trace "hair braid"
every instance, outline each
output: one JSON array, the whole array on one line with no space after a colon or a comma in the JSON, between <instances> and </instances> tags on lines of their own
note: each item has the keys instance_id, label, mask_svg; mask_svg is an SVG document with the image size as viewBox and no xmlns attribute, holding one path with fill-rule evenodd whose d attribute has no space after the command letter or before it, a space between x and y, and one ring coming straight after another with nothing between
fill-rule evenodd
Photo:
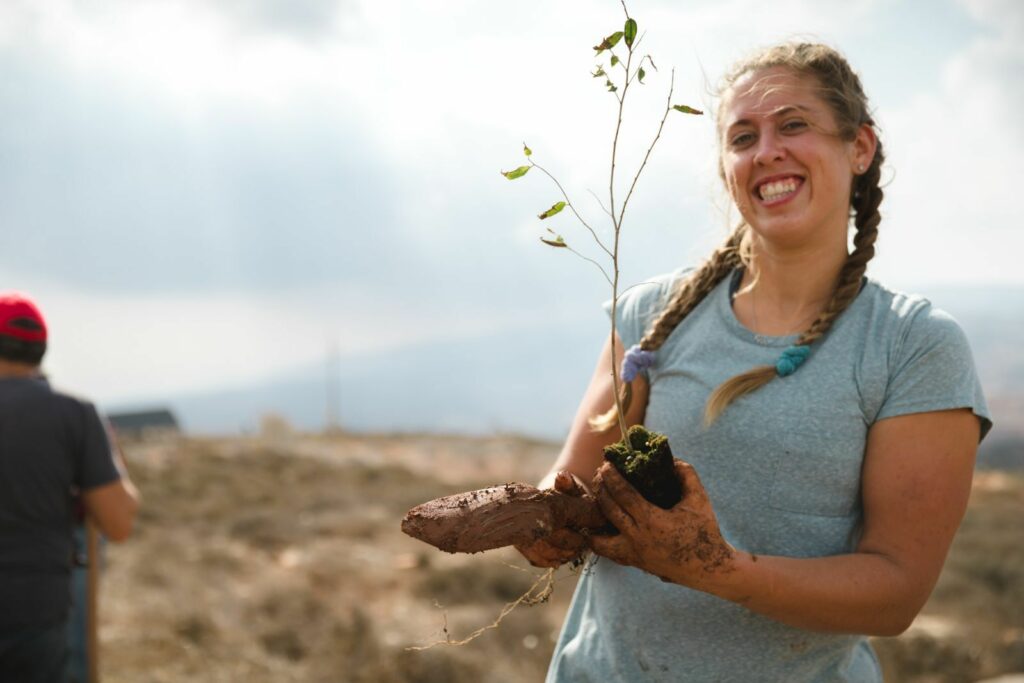
<instances>
[{"instance_id":1,"label":"hair braid","mask_svg":"<svg viewBox=\"0 0 1024 683\"><path fill-rule=\"evenodd\" d=\"M747 226L741 223L730 236L708 259L704 264L678 285L669 302L648 329L639 343L640 348L647 351L654 351L661 347L674 329L704 298L707 294L742 261L742 245L747 233ZM613 405L610 410L589 420L592 429L599 432L607 431L617 423L617 410ZM621 381L620 386L620 401L624 411L628 410L632 397L632 382Z\"/></svg>"},{"instance_id":2,"label":"hair braid","mask_svg":"<svg viewBox=\"0 0 1024 683\"><path fill-rule=\"evenodd\" d=\"M854 180L852 195L852 207L855 214L856 233L853 240L855 249L849 254L840 271L837 286L827 306L795 343L796 346L809 346L828 332L835 320L853 302L860 290L860 284L868 263L875 254L874 244L877 238L881 217L878 209L884 194L880 184L880 167L885 158L880 141L868 170ZM760 388L779 376L775 365L766 365L756 367L724 382L710 396L705 408L705 424L711 424L735 400Z\"/></svg>"},{"instance_id":3,"label":"hair braid","mask_svg":"<svg viewBox=\"0 0 1024 683\"><path fill-rule=\"evenodd\" d=\"M747 232L747 226L741 223L725 242L708 258L703 266L698 269L680 284L669 303L640 341L640 347L645 350L654 351L661 347L674 329L703 299L707 294L741 262L741 245Z\"/></svg>"},{"instance_id":4,"label":"hair braid","mask_svg":"<svg viewBox=\"0 0 1024 683\"><path fill-rule=\"evenodd\" d=\"M883 191L879 185L881 161L883 157L880 146L868 170L858 178L856 185L861 187L854 192L854 204L856 233L853 239L854 249L847 258L840 272L837 288L825 309L798 340L796 345L810 345L828 331L838 315L842 313L859 293L860 285L868 263L875 255L874 244L877 238L879 225L881 218L878 209L883 197Z\"/></svg>"}]
</instances>

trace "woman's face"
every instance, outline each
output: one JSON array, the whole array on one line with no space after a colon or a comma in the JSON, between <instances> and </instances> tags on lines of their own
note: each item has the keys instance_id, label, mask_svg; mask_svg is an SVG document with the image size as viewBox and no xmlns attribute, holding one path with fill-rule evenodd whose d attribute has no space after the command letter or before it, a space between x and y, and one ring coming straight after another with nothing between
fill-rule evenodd
<instances>
[{"instance_id":1,"label":"woman's face","mask_svg":"<svg viewBox=\"0 0 1024 683\"><path fill-rule=\"evenodd\" d=\"M869 126L863 125L852 142L840 138L834 116L828 104L816 94L817 80L781 67L775 67L743 75L725 95L720 115L721 157L725 182L740 212L758 237L780 248L810 247L840 243L845 250L850 207L849 203L852 179L859 164L868 165L874 152L874 136Z\"/></svg>"}]
</instances>

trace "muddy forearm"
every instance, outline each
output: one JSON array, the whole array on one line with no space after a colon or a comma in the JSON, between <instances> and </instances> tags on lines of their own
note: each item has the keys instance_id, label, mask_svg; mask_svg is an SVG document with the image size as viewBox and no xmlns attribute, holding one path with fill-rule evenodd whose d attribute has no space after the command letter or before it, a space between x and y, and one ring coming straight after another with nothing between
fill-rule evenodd
<instances>
[{"instance_id":1,"label":"muddy forearm","mask_svg":"<svg viewBox=\"0 0 1024 683\"><path fill-rule=\"evenodd\" d=\"M802 559L772 556L759 556L736 550L732 571L709 577L700 585L694 587L739 604L753 611L789 625L814 631L852 633L881 636L895 636L907 629L926 599L928 592L914 586L908 576L894 560L880 554L858 553L827 557Z\"/></svg>"}]
</instances>

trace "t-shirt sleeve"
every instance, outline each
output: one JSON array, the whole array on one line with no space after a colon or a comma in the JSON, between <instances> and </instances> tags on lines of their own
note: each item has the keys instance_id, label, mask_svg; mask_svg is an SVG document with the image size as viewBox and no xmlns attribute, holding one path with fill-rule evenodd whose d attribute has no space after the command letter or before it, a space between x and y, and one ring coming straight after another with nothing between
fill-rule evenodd
<instances>
[{"instance_id":1,"label":"t-shirt sleeve","mask_svg":"<svg viewBox=\"0 0 1024 683\"><path fill-rule=\"evenodd\" d=\"M984 397L967 338L957 322L950 316L926 303L913 315L894 355L886 394L876 419L916 413L962 408L968 408L979 418L981 429L980 438L984 438L992 426L991 416Z\"/></svg>"},{"instance_id":2,"label":"t-shirt sleeve","mask_svg":"<svg viewBox=\"0 0 1024 683\"><path fill-rule=\"evenodd\" d=\"M120 479L120 474L114 462L112 447L105 424L92 404L86 402L81 445L81 463L79 487L82 491L105 485Z\"/></svg>"},{"instance_id":3,"label":"t-shirt sleeve","mask_svg":"<svg viewBox=\"0 0 1024 683\"><path fill-rule=\"evenodd\" d=\"M673 286L684 271L677 271L665 275L661 275L644 281L630 287L620 294L616 307L616 332L626 349L638 343L663 309L669 298ZM603 305L606 312L611 317L612 303L609 299ZM646 376L646 370L640 371Z\"/></svg>"}]
</instances>

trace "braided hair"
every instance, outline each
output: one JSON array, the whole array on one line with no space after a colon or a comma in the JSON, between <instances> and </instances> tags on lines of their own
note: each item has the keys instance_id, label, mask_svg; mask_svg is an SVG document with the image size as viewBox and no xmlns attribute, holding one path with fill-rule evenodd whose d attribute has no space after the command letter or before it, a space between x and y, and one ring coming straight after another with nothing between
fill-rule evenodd
<instances>
[{"instance_id":1,"label":"braided hair","mask_svg":"<svg viewBox=\"0 0 1024 683\"><path fill-rule=\"evenodd\" d=\"M848 141L853 140L862 125L877 127L869 111L868 102L858 77L843 56L832 48L821 44L791 43L769 48L740 63L727 75L721 92L728 91L743 75L775 67L783 67L816 80L821 98L829 107L838 126L837 136ZM835 321L857 296L868 263L873 257L881 217L878 208L884 195L880 186L881 166L885 158L880 140L870 163L852 182L850 205L856 231L853 240L854 247L841 268L836 286L827 305L793 345L805 357L813 344L827 333ZM639 343L641 350L654 352L661 346L679 323L726 277L737 267L751 265L751 235L749 226L742 222L705 263L680 282L663 311L652 323ZM735 400L764 386L780 374L776 365L765 365L753 368L725 381L712 392L705 407L705 422L711 424ZM614 409L591 420L592 429L605 432L617 422ZM622 382L622 398L624 410L632 398L631 382Z\"/></svg>"}]
</instances>

